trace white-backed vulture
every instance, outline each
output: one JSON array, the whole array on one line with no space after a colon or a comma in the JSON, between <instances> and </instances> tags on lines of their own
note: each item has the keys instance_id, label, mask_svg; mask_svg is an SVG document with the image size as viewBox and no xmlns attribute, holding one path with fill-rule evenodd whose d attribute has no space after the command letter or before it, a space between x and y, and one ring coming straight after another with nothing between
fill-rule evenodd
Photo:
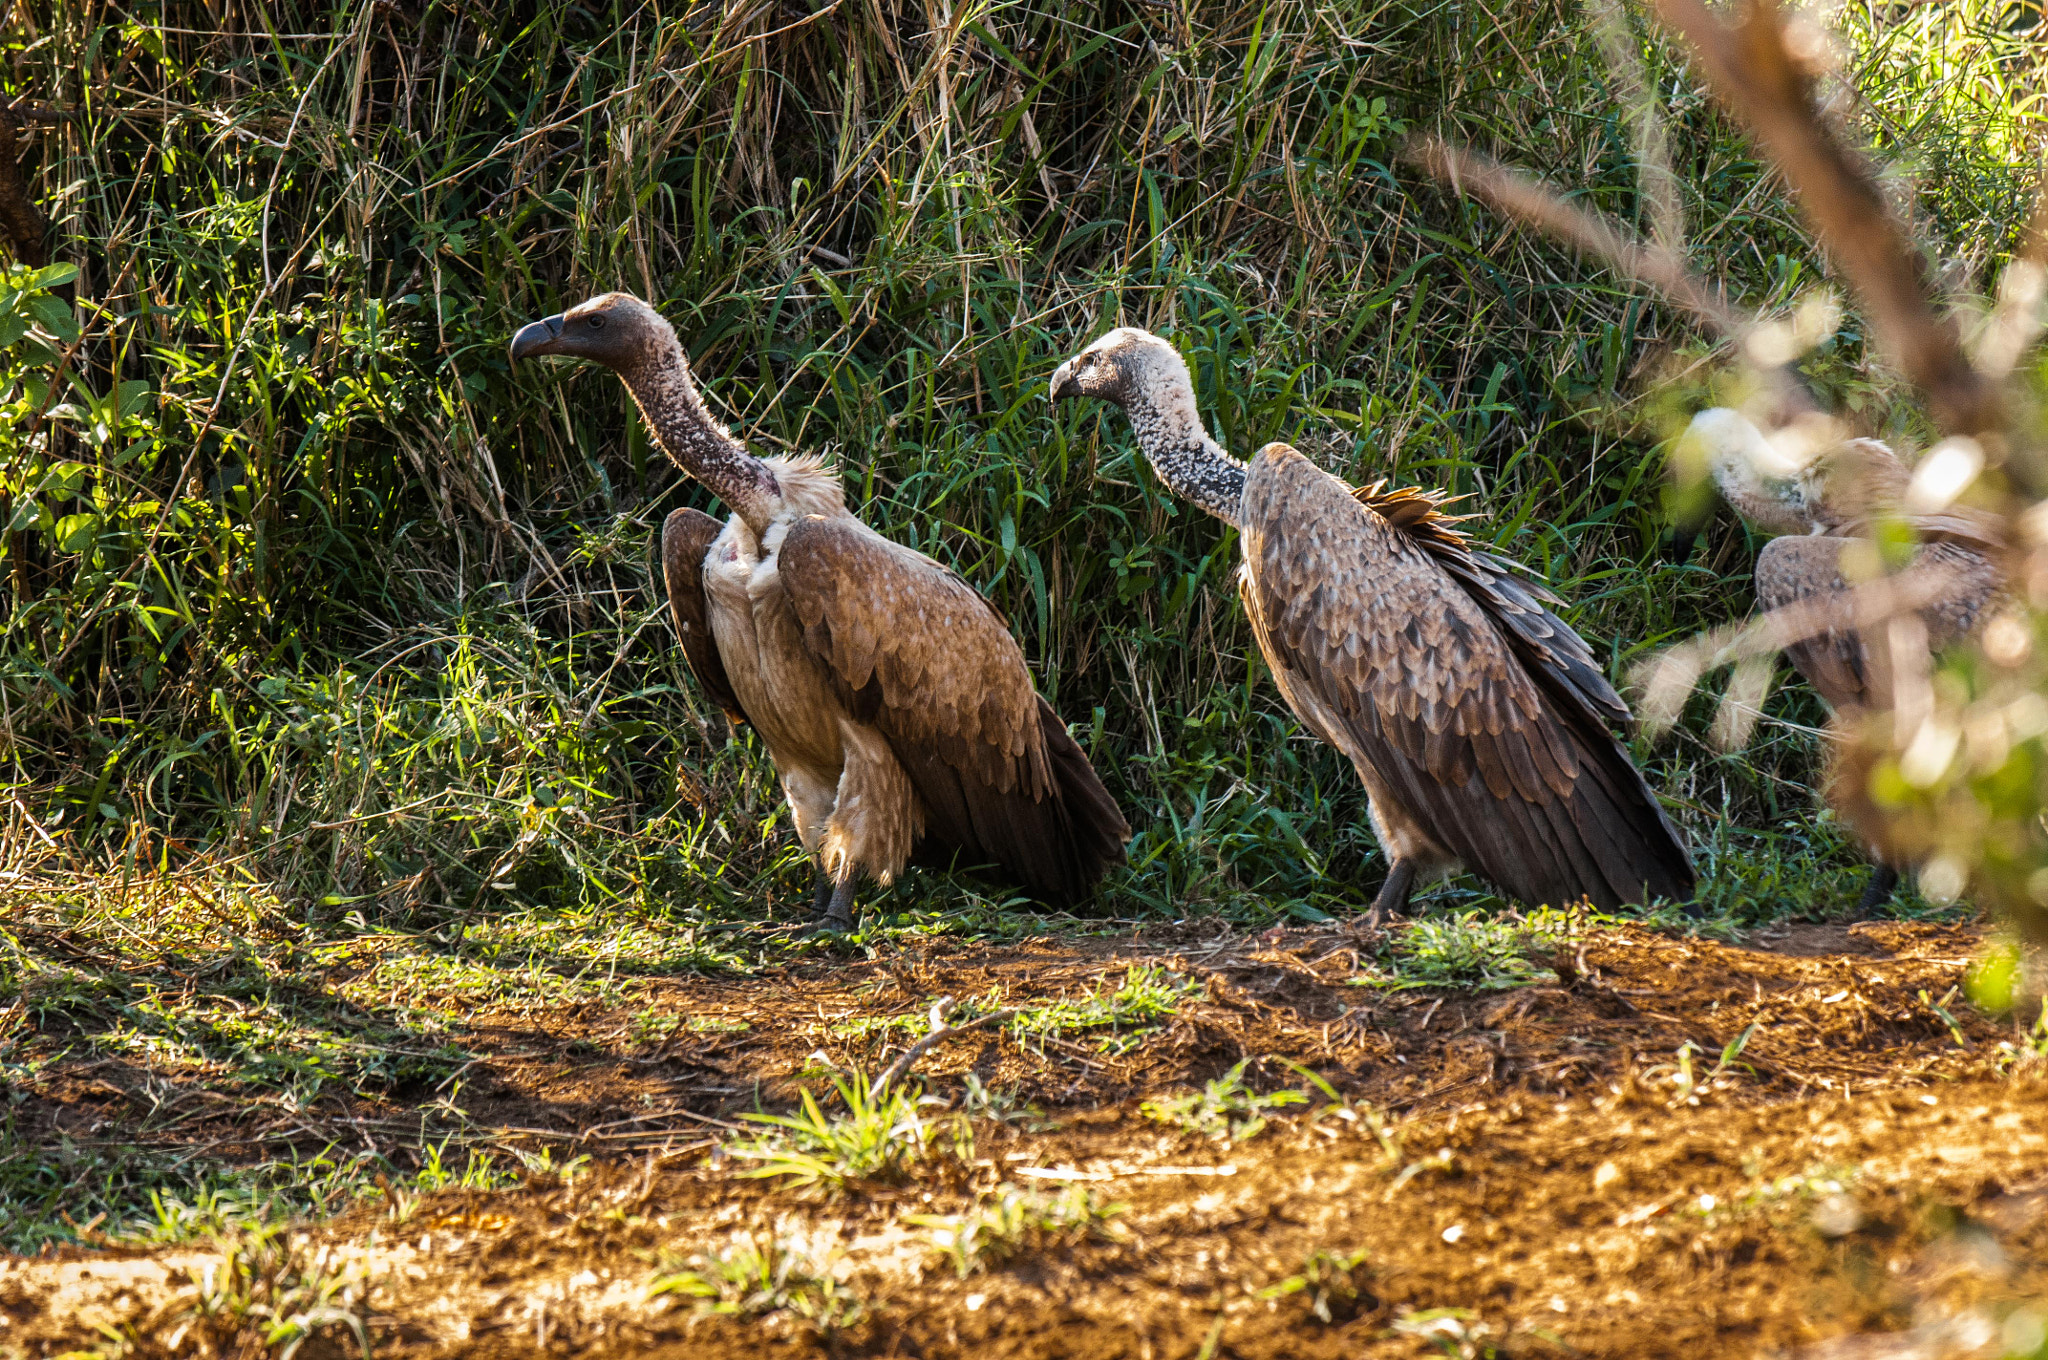
<instances>
[{"instance_id":1,"label":"white-backed vulture","mask_svg":"<svg viewBox=\"0 0 2048 1360\"><path fill-rule=\"evenodd\" d=\"M1879 556L1869 533L1877 515L1895 516L1912 529L1920 544L1902 573L1940 572L1937 596L1917 612L1925 630L1924 647L1937 651L1976 632L2003 587L1996 536L1986 520L1961 507L1917 515L1906 511L1911 474L1889 445L1868 438L1848 439L1819 459L1796 460L1779 451L1750 419L1729 407L1698 412L1680 439L1680 456L1703 463L1724 500L1752 527L1774 535L1758 553L1753 574L1757 606L1766 612L1803 603L1820 611L1826 628L1785 647L1787 659L1839 716L1852 720L1858 711L1892 707L1891 636L1883 647L1869 647L1856 621L1851 579L1873 576ZM1878 859L1856 912L1863 917L1890 898L1898 880L1898 867ZM1868 565L1861 571L1844 571L1859 555Z\"/></svg>"},{"instance_id":2,"label":"white-backed vulture","mask_svg":"<svg viewBox=\"0 0 2048 1360\"><path fill-rule=\"evenodd\" d=\"M664 573L677 630L693 674L731 719L755 726L777 766L800 840L822 869L816 908L823 922L847 928L860 875L888 885L917 851L920 861L996 862L1042 899L1065 904L1087 896L1108 866L1122 858L1128 827L1080 748L1034 686L1019 647L1001 617L959 575L931 558L881 537L846 509L839 479L817 458L755 457L712 416L697 391L684 351L668 321L629 293L608 293L521 329L511 344L513 359L559 354L598 362L620 375L663 449L733 511L724 525L696 510L676 510L662 528Z\"/></svg>"},{"instance_id":3,"label":"white-backed vulture","mask_svg":"<svg viewBox=\"0 0 2048 1360\"><path fill-rule=\"evenodd\" d=\"M1248 466L1229 456L1202 427L1187 366L1171 344L1142 330L1120 327L1060 366L1050 384L1053 398L1093 395L1123 408L1148 459L1167 487L1242 533L1241 593L1254 634L1283 695L1307 728L1348 755L1368 793L1371 819L1391 866L1369 920L1401 911L1415 883L1463 864L1525 903L1563 906L1587 900L1605 909L1656 898L1690 900L1695 876L1683 842L1607 724L1626 724L1629 713L1576 633L1545 607L1558 599L1470 541L1434 494L1411 489L1353 488L1283 443L1267 444Z\"/></svg>"}]
</instances>

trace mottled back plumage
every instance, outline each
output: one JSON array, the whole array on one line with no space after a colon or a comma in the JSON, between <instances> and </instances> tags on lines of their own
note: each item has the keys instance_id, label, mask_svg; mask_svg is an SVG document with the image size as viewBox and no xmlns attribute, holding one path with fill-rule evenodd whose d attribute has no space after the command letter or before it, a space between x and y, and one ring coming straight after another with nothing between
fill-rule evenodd
<instances>
[{"instance_id":1,"label":"mottled back plumage","mask_svg":"<svg viewBox=\"0 0 2048 1360\"><path fill-rule=\"evenodd\" d=\"M883 732L925 804L927 834L974 862L992 858L1017 875L1036 895L1064 904L1085 895L1107 865L1120 858L1130 830L1069 734L1031 685L1021 650L994 609L958 575L926 556L884 538L852 518L809 517L792 524L780 548L781 574L812 652L828 665L849 712Z\"/></svg>"},{"instance_id":2,"label":"mottled back plumage","mask_svg":"<svg viewBox=\"0 0 2048 1360\"><path fill-rule=\"evenodd\" d=\"M1428 494L1372 488L1356 492L1285 445L1270 445L1251 464L1244 503L1245 597L1261 642L1298 706L1333 729L1319 733L1349 754L1441 848L1524 901L1562 905L1585 898L1606 909L1656 896L1682 900L1691 896L1694 874L1680 838L1606 723L1627 721L1627 710L1580 637L1545 607L1556 599L1471 543Z\"/></svg>"}]
</instances>

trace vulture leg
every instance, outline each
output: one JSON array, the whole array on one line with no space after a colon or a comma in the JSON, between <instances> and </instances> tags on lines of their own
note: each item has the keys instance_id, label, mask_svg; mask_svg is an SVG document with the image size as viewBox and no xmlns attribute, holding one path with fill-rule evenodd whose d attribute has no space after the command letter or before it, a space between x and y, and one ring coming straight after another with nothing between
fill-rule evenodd
<instances>
[{"instance_id":1,"label":"vulture leg","mask_svg":"<svg viewBox=\"0 0 2048 1360\"><path fill-rule=\"evenodd\" d=\"M817 876L818 881L811 908L811 917L822 918L827 915L835 884L830 877L821 872Z\"/></svg>"},{"instance_id":2,"label":"vulture leg","mask_svg":"<svg viewBox=\"0 0 2048 1360\"><path fill-rule=\"evenodd\" d=\"M1877 910L1891 899L1899 879L1898 871L1890 865L1880 863L1875 865L1852 919L1857 920L1866 920L1871 918Z\"/></svg>"},{"instance_id":3,"label":"vulture leg","mask_svg":"<svg viewBox=\"0 0 2048 1360\"><path fill-rule=\"evenodd\" d=\"M852 908L857 882L857 876L849 875L834 885L830 880L821 882L819 900L820 904L819 913L810 928L813 932L830 931L850 932L854 927ZM829 900L825 895L825 889L830 887Z\"/></svg>"},{"instance_id":4,"label":"vulture leg","mask_svg":"<svg viewBox=\"0 0 2048 1360\"><path fill-rule=\"evenodd\" d=\"M1388 915L1403 915L1416 875L1416 864L1411 860L1402 859L1393 864L1368 916L1367 926L1378 928Z\"/></svg>"}]
</instances>

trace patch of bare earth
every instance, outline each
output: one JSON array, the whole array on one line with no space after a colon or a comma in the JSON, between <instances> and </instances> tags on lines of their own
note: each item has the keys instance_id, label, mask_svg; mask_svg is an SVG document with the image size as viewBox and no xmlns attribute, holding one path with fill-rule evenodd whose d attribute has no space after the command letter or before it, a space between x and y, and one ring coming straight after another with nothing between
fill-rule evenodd
<instances>
[{"instance_id":1,"label":"patch of bare earth","mask_svg":"<svg viewBox=\"0 0 2048 1360\"><path fill-rule=\"evenodd\" d=\"M1652 1356L1976 1354L2011 1301L2048 1298L2048 1086L1995 1070L1996 1042L2011 1031L1953 1003L1937 1011L1979 945L1968 929L1889 924L1788 930L1738 946L1605 930L1556 960L1560 984L1486 993L1360 988L1355 939L1334 928L1242 936L1218 930L808 963L767 978L654 980L641 1000L697 1019L657 1042L629 1043L628 1017L595 1009L476 1020L469 1117L594 1154L591 1170L568 1182L540 1176L515 1189L387 1197L279 1239L266 1262L282 1278L324 1281L330 1306L361 1323L381 1356L850 1354L1015 1357L1340 1356L1442 1354ZM858 1018L922 1014L938 996L988 996L1012 1005L1114 988L1132 964L1157 964L1199 984L1159 1029L1125 1044L980 1030L934 1047L917 1069L937 1094L957 1094L967 1073L1043 1105L1058 1127L976 1121L971 1151L948 1141L905 1182L828 1197L742 1177L743 1163L706 1161L707 1141L740 1111L786 1100L814 1052L873 1071L907 1040L903 1030L852 1031ZM123 1335L136 1356L236 1354L242 1332L191 1320L225 1247L184 1245L0 1260L0 1354L42 1357ZM1126 1207L1114 1236L1058 1235L962 1279L918 1216L966 1214L1006 1186L1052 1193L1077 1185ZM739 1244L797 1244L831 1284L827 1326L791 1306L753 1317L717 1315L647 1284L679 1262ZM1288 1114L1232 1146L1145 1118L1138 1101L1214 1078L1244 1058L1256 1088L1304 1087L1288 1061L1315 1071L1355 1109ZM29 1112L54 1132L119 1116L119 1087L66 1081L57 1070ZM407 1111L364 1103L328 1113L374 1135ZM300 1356L361 1353L351 1327L333 1323ZM1723 1047L1748 1031L1740 1057L1716 1075Z\"/></svg>"}]
</instances>

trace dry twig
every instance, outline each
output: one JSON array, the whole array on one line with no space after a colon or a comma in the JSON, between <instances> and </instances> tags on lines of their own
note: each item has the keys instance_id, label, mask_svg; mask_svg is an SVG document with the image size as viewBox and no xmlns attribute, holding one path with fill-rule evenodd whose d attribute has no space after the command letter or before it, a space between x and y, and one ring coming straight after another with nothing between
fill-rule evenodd
<instances>
[{"instance_id":1,"label":"dry twig","mask_svg":"<svg viewBox=\"0 0 2048 1360\"><path fill-rule=\"evenodd\" d=\"M1968 363L1954 318L1936 315L1919 252L1870 177L1823 125L1813 102L1807 65L1795 56L1785 20L1773 0L1745 0L1735 27L1726 25L1699 0L1657 0L1663 19L1687 40L1720 100L1748 125L1796 195L1813 230L1862 301L1879 342L1927 397L1935 420L1951 433L1986 434L2004 429L1999 393ZM1818 33L1809 42L1803 20L1799 48L1818 47Z\"/></svg>"}]
</instances>

